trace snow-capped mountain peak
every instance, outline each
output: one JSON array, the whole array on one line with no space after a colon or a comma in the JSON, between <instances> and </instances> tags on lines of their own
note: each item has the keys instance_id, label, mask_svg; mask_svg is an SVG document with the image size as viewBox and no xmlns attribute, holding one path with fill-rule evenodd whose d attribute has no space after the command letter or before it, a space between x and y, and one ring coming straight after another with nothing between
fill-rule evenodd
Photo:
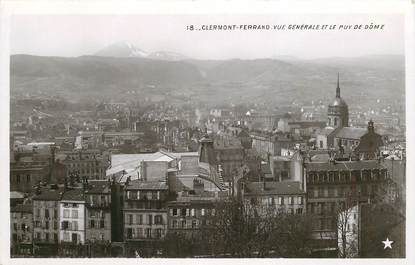
<instances>
[{"instance_id":1,"label":"snow-capped mountain peak","mask_svg":"<svg viewBox=\"0 0 415 265\"><path fill-rule=\"evenodd\" d=\"M96 56L126 58L124 57L144 58L167 61L179 61L189 59L189 58L179 53L167 51L158 51L149 53L128 42L118 42L113 44L112 44L105 47L94 54Z\"/></svg>"},{"instance_id":2,"label":"snow-capped mountain peak","mask_svg":"<svg viewBox=\"0 0 415 265\"><path fill-rule=\"evenodd\" d=\"M153 59L171 61L179 61L188 59L187 57L179 53L166 51L158 51L156 52L150 53L148 56L148 58Z\"/></svg>"},{"instance_id":3,"label":"snow-capped mountain peak","mask_svg":"<svg viewBox=\"0 0 415 265\"><path fill-rule=\"evenodd\" d=\"M119 42L107 46L95 53L96 56L113 57L147 57L148 53L145 51L140 49L133 44L132 44L128 42Z\"/></svg>"}]
</instances>

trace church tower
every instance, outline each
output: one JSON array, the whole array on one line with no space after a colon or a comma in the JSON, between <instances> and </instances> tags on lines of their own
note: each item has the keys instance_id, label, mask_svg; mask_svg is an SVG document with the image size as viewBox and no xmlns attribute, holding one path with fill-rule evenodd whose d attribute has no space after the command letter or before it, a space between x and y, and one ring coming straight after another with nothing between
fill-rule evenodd
<instances>
[{"instance_id":1,"label":"church tower","mask_svg":"<svg viewBox=\"0 0 415 265\"><path fill-rule=\"evenodd\" d=\"M342 127L348 127L348 121L349 117L348 106L345 101L341 98L340 94L339 75L338 73L336 92L336 96L332 103L328 105L328 121L327 126L335 128Z\"/></svg>"}]
</instances>

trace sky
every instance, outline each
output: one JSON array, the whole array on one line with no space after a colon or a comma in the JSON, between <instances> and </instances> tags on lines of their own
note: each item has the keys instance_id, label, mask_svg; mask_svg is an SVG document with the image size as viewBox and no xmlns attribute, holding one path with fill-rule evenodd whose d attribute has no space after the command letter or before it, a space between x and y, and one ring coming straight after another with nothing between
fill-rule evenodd
<instances>
[{"instance_id":1,"label":"sky","mask_svg":"<svg viewBox=\"0 0 415 265\"><path fill-rule=\"evenodd\" d=\"M126 41L147 52L164 51L177 52L189 57L199 59L225 59L238 58L242 59L271 58L283 56L292 56L305 59L333 57L354 57L378 54L404 54L404 16L396 14L355 14L349 15L286 14L282 15L226 15L106 15L16 15L12 17L10 34L11 54L29 54L36 55L73 57L93 54L109 44ZM199 28L203 25L271 25L286 25L286 30L216 31L191 31L185 29L189 24ZM337 30L287 30L288 25L294 24L321 25L337 25ZM339 29L339 25L366 25L371 23L385 26L382 30L347 30Z\"/></svg>"}]
</instances>

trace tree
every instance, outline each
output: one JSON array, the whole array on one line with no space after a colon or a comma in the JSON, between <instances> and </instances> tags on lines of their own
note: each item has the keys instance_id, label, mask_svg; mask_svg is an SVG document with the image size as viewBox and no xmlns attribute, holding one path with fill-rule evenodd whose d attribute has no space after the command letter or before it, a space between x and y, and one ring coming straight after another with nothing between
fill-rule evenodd
<instances>
[{"instance_id":1,"label":"tree","mask_svg":"<svg viewBox=\"0 0 415 265\"><path fill-rule=\"evenodd\" d=\"M216 204L215 213L207 217L205 225L201 227L201 234L200 238L203 238L205 247L209 252L209 254L216 257L227 256L240 258L259 257L304 257L308 256L310 252L309 235L309 217L301 214L291 215L282 210L278 211L275 206L264 206L253 203L247 203L241 200L234 198L230 198Z\"/></svg>"},{"instance_id":2,"label":"tree","mask_svg":"<svg viewBox=\"0 0 415 265\"><path fill-rule=\"evenodd\" d=\"M337 233L338 245L338 256L342 258L350 258L358 256L358 223L357 218L358 210L358 206L357 201L353 200L351 196L347 196L345 200L337 203L335 213Z\"/></svg>"}]
</instances>

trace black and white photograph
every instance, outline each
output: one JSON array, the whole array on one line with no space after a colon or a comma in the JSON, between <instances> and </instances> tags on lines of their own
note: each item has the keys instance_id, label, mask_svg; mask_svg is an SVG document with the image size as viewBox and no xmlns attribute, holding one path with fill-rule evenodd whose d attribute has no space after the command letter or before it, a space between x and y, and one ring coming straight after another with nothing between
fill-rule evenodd
<instances>
[{"instance_id":1,"label":"black and white photograph","mask_svg":"<svg viewBox=\"0 0 415 265\"><path fill-rule=\"evenodd\" d=\"M8 254L11 260L33 258L205 258L367 259L374 258L404 259L409 255L406 213L407 124L406 93L405 13L395 12L313 13L221 14L163 14L142 12L135 14L12 14L9 19L9 116L2 124L8 123L10 145L0 151L9 155L9 169L2 178L8 183L8 212L3 212L9 221Z\"/></svg>"}]
</instances>

